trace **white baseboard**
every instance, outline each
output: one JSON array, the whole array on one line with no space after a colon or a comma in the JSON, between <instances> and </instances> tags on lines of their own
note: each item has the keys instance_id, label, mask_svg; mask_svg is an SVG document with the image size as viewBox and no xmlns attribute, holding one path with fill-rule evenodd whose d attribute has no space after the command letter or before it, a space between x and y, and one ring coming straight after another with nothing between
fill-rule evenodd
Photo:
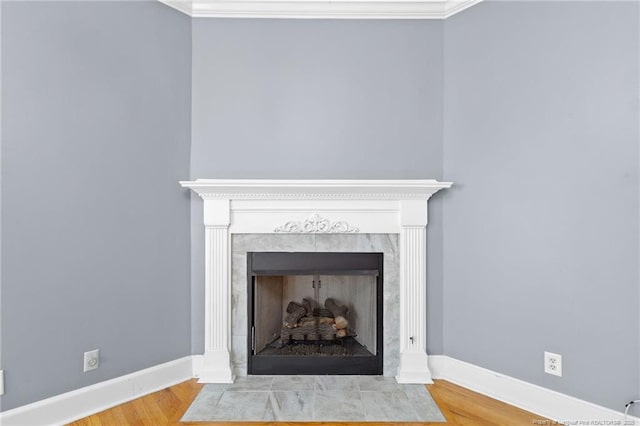
<instances>
[{"instance_id":1,"label":"white baseboard","mask_svg":"<svg viewBox=\"0 0 640 426\"><path fill-rule=\"evenodd\" d=\"M0 426L23 426L62 425L88 416L145 395L193 378L193 363L191 355L183 358L155 366L126 375L72 391L30 404L0 413Z\"/></svg>"},{"instance_id":2,"label":"white baseboard","mask_svg":"<svg viewBox=\"0 0 640 426\"><path fill-rule=\"evenodd\" d=\"M201 369L202 370L204 359L203 361L204 355L194 355L190 358L192 358L192 374L194 378L199 378L200 374Z\"/></svg>"},{"instance_id":3,"label":"white baseboard","mask_svg":"<svg viewBox=\"0 0 640 426\"><path fill-rule=\"evenodd\" d=\"M625 423L623 413L520 380L480 367L442 355L429 356L429 365L434 379L442 379L546 418L565 424L599 424L640 425L640 418L629 416ZM600 420L604 423L592 423Z\"/></svg>"},{"instance_id":4,"label":"white baseboard","mask_svg":"<svg viewBox=\"0 0 640 426\"><path fill-rule=\"evenodd\" d=\"M186 357L93 385L0 413L0 426L25 426L58 425L69 423L134 399L198 376L202 365L202 354ZM428 359L433 378L445 380L546 418L569 424L596 424L592 421L615 422L610 424L640 425L640 418L629 416L626 423L622 423L624 417L622 413L480 367L442 355L431 355Z\"/></svg>"}]
</instances>

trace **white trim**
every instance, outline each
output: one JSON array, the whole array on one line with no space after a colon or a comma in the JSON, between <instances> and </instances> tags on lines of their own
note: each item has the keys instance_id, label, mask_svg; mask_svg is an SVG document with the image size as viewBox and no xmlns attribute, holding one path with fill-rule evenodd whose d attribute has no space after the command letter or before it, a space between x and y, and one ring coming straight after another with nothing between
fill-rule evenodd
<instances>
[{"instance_id":1,"label":"white trim","mask_svg":"<svg viewBox=\"0 0 640 426\"><path fill-rule=\"evenodd\" d=\"M358 233L359 229L351 226L345 221L337 221L333 222L327 219L322 217L317 213L303 221L288 221L282 225L274 228L272 232L279 233Z\"/></svg>"},{"instance_id":2,"label":"white trim","mask_svg":"<svg viewBox=\"0 0 640 426\"><path fill-rule=\"evenodd\" d=\"M268 199L264 200L252 199L250 200L233 200L231 207L231 222L229 230L232 234L245 233L275 233L275 230L288 222L298 222L303 223L311 217L318 215L330 222L344 222L353 228L357 228L359 233L401 233L401 228L398 216L400 205L398 200L352 199L343 200L333 199Z\"/></svg>"},{"instance_id":3,"label":"white trim","mask_svg":"<svg viewBox=\"0 0 640 426\"><path fill-rule=\"evenodd\" d=\"M398 383L432 383L431 373L428 367L428 359L426 349L426 268L426 231L428 206L425 200L408 200L400 202L400 221L402 228L400 235L400 360L396 379Z\"/></svg>"},{"instance_id":4,"label":"white trim","mask_svg":"<svg viewBox=\"0 0 640 426\"><path fill-rule=\"evenodd\" d=\"M198 179L194 181L179 181L180 185L191 189L204 199L235 200L360 200L390 200L429 199L433 194L441 189L449 188L453 183L429 179L411 180L278 180L256 179Z\"/></svg>"},{"instance_id":5,"label":"white trim","mask_svg":"<svg viewBox=\"0 0 640 426\"><path fill-rule=\"evenodd\" d=\"M181 185L194 191L203 199L203 219L205 227L205 351L199 377L199 383L231 383L234 379L231 351L231 257L230 242L233 234L246 233L271 234L294 229L299 233L317 233L319 228L340 234L356 232L369 233L399 233L401 241L398 260L400 267L400 311L399 315L400 339L400 360L396 377L400 383L431 383L431 375L428 368L426 346L426 304L424 295L426 279L426 229L429 198L437 191L450 187L452 183L433 180L284 180L236 179L198 179L194 181L182 181ZM239 355L238 359L241 364L248 355Z\"/></svg>"},{"instance_id":6,"label":"white trim","mask_svg":"<svg viewBox=\"0 0 640 426\"><path fill-rule=\"evenodd\" d=\"M621 422L624 418L623 413L527 382L443 355L430 355L429 364L434 379L442 379L487 396L546 418L561 422L592 421L596 420ZM640 418L629 416L626 425L640 424Z\"/></svg>"},{"instance_id":7,"label":"white trim","mask_svg":"<svg viewBox=\"0 0 640 426\"><path fill-rule=\"evenodd\" d=\"M160 2L181 12L191 17L194 17L192 8L192 4L190 0L184 1L186 0L157 0Z\"/></svg>"},{"instance_id":8,"label":"white trim","mask_svg":"<svg viewBox=\"0 0 640 426\"><path fill-rule=\"evenodd\" d=\"M7 426L60 425L69 423L132 400L193 378L193 370L195 361L191 355L183 358L155 366L109 380L75 390L0 413L0 425Z\"/></svg>"},{"instance_id":9,"label":"white trim","mask_svg":"<svg viewBox=\"0 0 640 426\"><path fill-rule=\"evenodd\" d=\"M192 372L193 378L198 378L202 369L204 361L204 356L202 355L192 355Z\"/></svg>"},{"instance_id":10,"label":"white trim","mask_svg":"<svg viewBox=\"0 0 640 426\"><path fill-rule=\"evenodd\" d=\"M0 425L7 426L60 425L72 422L198 376L203 362L203 355L193 355L59 395L30 404L0 413ZM588 421L597 420L620 421L624 419L623 413L529 383L480 367L442 355L428 355L428 364L433 378L445 380L535 414L558 421ZM629 416L627 425L640 425L640 418Z\"/></svg>"},{"instance_id":11,"label":"white trim","mask_svg":"<svg viewBox=\"0 0 640 426\"><path fill-rule=\"evenodd\" d=\"M469 8L483 1L484 0L474 0L452 1L450 0L446 2L445 9L445 13L443 19L448 18Z\"/></svg>"},{"instance_id":12,"label":"white trim","mask_svg":"<svg viewBox=\"0 0 640 426\"><path fill-rule=\"evenodd\" d=\"M285 18L308 19L445 19L478 3L483 0L326 0L158 0L161 2L192 17L201 18Z\"/></svg>"},{"instance_id":13,"label":"white trim","mask_svg":"<svg viewBox=\"0 0 640 426\"><path fill-rule=\"evenodd\" d=\"M235 378L231 363L231 281L230 277L231 261L229 225L229 208L230 204L228 200L213 200L209 199L204 202L205 234L205 352L199 378L202 383L233 383Z\"/></svg>"}]
</instances>

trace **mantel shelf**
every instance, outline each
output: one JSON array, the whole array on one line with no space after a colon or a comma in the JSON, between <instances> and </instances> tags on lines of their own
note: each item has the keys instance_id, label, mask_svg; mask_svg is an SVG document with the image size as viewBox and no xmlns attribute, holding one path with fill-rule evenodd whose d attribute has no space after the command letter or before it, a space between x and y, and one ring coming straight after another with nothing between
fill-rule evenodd
<instances>
[{"instance_id":1,"label":"mantel shelf","mask_svg":"<svg viewBox=\"0 0 640 426\"><path fill-rule=\"evenodd\" d=\"M204 199L335 199L372 199L389 200L412 199L427 199L436 192L441 189L449 188L453 183L428 179L418 180L273 180L251 179L198 179L194 181L180 181L181 186L191 189Z\"/></svg>"}]
</instances>

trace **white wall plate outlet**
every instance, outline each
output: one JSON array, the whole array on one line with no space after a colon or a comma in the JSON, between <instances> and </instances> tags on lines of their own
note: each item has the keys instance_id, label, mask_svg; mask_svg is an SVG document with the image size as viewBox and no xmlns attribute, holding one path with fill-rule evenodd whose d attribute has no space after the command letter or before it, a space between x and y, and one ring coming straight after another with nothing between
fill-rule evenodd
<instances>
[{"instance_id":1,"label":"white wall plate outlet","mask_svg":"<svg viewBox=\"0 0 640 426\"><path fill-rule=\"evenodd\" d=\"M90 351L84 353L84 372L86 372L97 369L99 366L99 350L98 349Z\"/></svg>"},{"instance_id":2,"label":"white wall plate outlet","mask_svg":"<svg viewBox=\"0 0 640 426\"><path fill-rule=\"evenodd\" d=\"M3 395L4 393L4 377L3 370L0 370L0 395Z\"/></svg>"},{"instance_id":3,"label":"white wall plate outlet","mask_svg":"<svg viewBox=\"0 0 640 426\"><path fill-rule=\"evenodd\" d=\"M544 351L544 371L549 374L558 376L562 376L562 355Z\"/></svg>"}]
</instances>

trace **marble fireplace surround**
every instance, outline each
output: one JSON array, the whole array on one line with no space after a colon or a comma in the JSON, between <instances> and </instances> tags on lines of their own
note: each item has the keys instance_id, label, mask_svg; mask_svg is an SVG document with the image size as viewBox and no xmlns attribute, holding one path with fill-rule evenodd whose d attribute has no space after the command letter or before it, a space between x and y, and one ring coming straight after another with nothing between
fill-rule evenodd
<instances>
[{"instance_id":1,"label":"marble fireplace surround","mask_svg":"<svg viewBox=\"0 0 640 426\"><path fill-rule=\"evenodd\" d=\"M432 383L426 352L426 234L428 199L438 190L451 187L451 183L432 180L244 180L198 179L194 181L181 181L181 185L195 191L204 201L205 263L205 350L199 381L205 383L232 383L237 375L246 375L246 251L376 251L384 253L384 372L385 376L395 376L399 383Z\"/></svg>"},{"instance_id":2,"label":"marble fireplace surround","mask_svg":"<svg viewBox=\"0 0 640 426\"><path fill-rule=\"evenodd\" d=\"M399 261L398 234L365 234L361 233L341 234L332 233L318 234L288 234L281 233L268 235L262 234L236 234L232 236L232 336L231 359L234 375L247 376L247 344L248 340L247 305L247 251L260 252L271 251L284 252L372 252L383 253L383 375L389 377L396 376L399 360Z\"/></svg>"}]
</instances>

